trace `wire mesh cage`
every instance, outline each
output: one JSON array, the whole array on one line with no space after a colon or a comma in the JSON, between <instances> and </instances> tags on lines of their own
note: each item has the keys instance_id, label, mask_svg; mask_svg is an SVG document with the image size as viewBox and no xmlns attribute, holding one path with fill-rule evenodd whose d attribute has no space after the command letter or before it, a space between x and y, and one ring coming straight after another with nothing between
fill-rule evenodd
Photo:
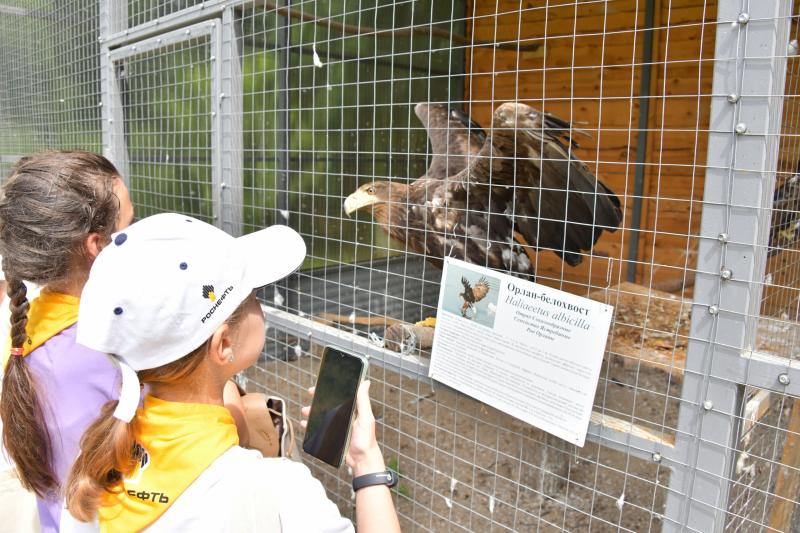
<instances>
[{"instance_id":1,"label":"wire mesh cage","mask_svg":"<svg viewBox=\"0 0 800 533\"><path fill-rule=\"evenodd\" d=\"M212 51L209 35L197 37L190 32L178 31L177 38L189 37L170 45L157 38L153 50L141 50L142 46L133 46L114 56L114 70L119 81L126 145L128 155L127 172L131 195L136 199L139 217L161 212L180 211L208 222L213 221L211 172L212 166L212 120Z\"/></svg>"},{"instance_id":2,"label":"wire mesh cage","mask_svg":"<svg viewBox=\"0 0 800 533\"><path fill-rule=\"evenodd\" d=\"M550 0L353 2L236 0L197 2L0 0L0 118L0 169L5 175L19 157L42 148L78 146L105 152L125 174L138 215L173 210L195 215L238 235L271 224L288 224L302 233L310 253L298 273L260 292L269 325L267 346L260 362L241 377L247 386L285 395L297 418L327 343L368 353L380 444L388 464L401 475L394 496L404 530L418 531L798 531L800 375L797 364L799 199L797 2L738 0ZM428 378L428 369L443 262L448 255L609 304L615 308L586 445L580 449ZM306 459L344 514L353 513L349 474ZM482 182L476 177L463 198L437 197L465 171L479 175L484 145L493 150Z\"/></svg>"},{"instance_id":3,"label":"wire mesh cage","mask_svg":"<svg viewBox=\"0 0 800 533\"><path fill-rule=\"evenodd\" d=\"M3 35L2 44L4 73L0 78L0 116L2 120L0 131L0 169L5 177L20 156L47 148L60 147L77 147L99 151L101 144L99 72L97 60L101 48L97 40L99 33L99 6L96 1L77 0L55 4L48 2L3 2L0 8L0 29ZM63 31L69 25L70 32Z\"/></svg>"}]
</instances>

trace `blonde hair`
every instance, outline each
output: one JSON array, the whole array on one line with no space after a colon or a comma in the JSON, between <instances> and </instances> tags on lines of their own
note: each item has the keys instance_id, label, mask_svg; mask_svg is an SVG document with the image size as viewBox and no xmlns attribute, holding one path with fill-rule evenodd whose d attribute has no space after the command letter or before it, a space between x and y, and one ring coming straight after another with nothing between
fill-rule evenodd
<instances>
[{"instance_id":1,"label":"blonde hair","mask_svg":"<svg viewBox=\"0 0 800 533\"><path fill-rule=\"evenodd\" d=\"M111 416L118 402L112 401L105 404L98 419L88 427L81 440L81 452L72 467L66 486L66 501L69 512L77 519L86 522L94 518L105 494L121 491L120 483L125 475L131 474L140 457L140 452L134 440L136 419L129 423ZM154 383L167 384L185 382L197 370L208 350L210 340L182 358L157 368L142 370L137 373L141 383ZM254 292L237 307L225 323L236 329L242 321L247 304L256 297Z\"/></svg>"}]
</instances>

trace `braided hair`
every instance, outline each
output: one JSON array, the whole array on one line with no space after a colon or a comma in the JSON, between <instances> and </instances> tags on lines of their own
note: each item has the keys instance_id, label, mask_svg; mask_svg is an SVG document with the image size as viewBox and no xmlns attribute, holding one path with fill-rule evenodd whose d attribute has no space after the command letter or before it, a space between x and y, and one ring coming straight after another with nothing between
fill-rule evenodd
<instances>
[{"instance_id":1,"label":"braided hair","mask_svg":"<svg viewBox=\"0 0 800 533\"><path fill-rule=\"evenodd\" d=\"M112 187L120 174L105 157L85 151L48 151L19 160L3 187L0 202L0 250L10 306L10 331L12 352L21 349L27 341L26 327L29 304L24 280L44 286L65 282L87 269L85 241L92 232L109 238L116 225L121 204ZM3 443L16 466L23 486L41 496L58 489L58 481L53 469L51 441L35 379L23 358L12 355L5 368L0 406L0 415L3 421Z\"/></svg>"}]
</instances>

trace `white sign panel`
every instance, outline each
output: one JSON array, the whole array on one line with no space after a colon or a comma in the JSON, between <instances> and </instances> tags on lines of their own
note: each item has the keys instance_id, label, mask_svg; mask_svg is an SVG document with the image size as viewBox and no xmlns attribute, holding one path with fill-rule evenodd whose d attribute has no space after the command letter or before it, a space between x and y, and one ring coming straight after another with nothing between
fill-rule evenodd
<instances>
[{"instance_id":1,"label":"white sign panel","mask_svg":"<svg viewBox=\"0 0 800 533\"><path fill-rule=\"evenodd\" d=\"M607 305L447 257L444 267L429 375L434 379L578 446L584 445L613 310Z\"/></svg>"}]
</instances>

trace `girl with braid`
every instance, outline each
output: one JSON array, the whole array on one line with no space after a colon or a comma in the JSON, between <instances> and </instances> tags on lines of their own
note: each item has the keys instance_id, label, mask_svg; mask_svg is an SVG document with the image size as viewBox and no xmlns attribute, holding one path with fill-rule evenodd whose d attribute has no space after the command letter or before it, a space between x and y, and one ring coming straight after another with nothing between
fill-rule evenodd
<instances>
[{"instance_id":1,"label":"girl with braid","mask_svg":"<svg viewBox=\"0 0 800 533\"><path fill-rule=\"evenodd\" d=\"M128 226L134 216L127 189L114 166L102 156L84 151L50 151L25 158L18 163L3 187L0 202L0 252L7 283L11 316L10 342L4 351L4 371L0 409L3 425L3 443L18 472L22 485L36 494L41 532L58 532L63 503L63 486L73 461L78 455L80 438L87 427L99 414L104 403L117 397L120 384L119 371L105 354L76 344L79 298L94 259L109 242L111 234ZM24 281L43 286L40 296L29 302Z\"/></svg>"}]
</instances>

